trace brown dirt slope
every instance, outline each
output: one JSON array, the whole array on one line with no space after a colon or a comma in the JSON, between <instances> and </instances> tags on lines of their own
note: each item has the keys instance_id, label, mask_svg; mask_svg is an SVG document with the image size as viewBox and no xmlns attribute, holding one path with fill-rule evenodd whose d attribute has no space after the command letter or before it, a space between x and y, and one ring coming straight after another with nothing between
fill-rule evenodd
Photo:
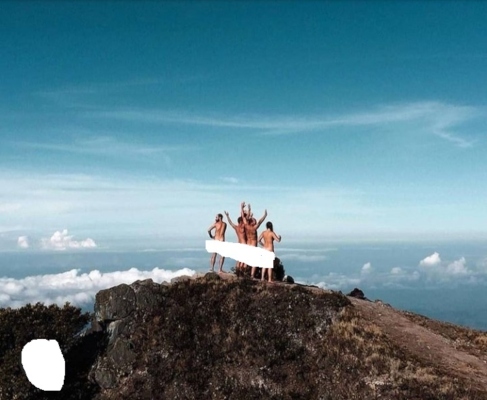
<instances>
[{"instance_id":1,"label":"brown dirt slope","mask_svg":"<svg viewBox=\"0 0 487 400\"><path fill-rule=\"evenodd\" d=\"M425 317L408 312L399 311L381 302L372 302L351 298L352 303L363 318L379 327L389 338L418 359L422 364L434 366L437 370L470 382L471 386L481 390L487 390L487 334L477 331L429 319Z\"/></svg>"}]
</instances>

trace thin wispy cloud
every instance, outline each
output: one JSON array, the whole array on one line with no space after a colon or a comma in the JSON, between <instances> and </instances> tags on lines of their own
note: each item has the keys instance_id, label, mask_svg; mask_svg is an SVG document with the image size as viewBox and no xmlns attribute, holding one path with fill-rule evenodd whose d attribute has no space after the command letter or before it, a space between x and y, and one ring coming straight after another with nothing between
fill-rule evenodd
<instances>
[{"instance_id":1,"label":"thin wispy cloud","mask_svg":"<svg viewBox=\"0 0 487 400\"><path fill-rule=\"evenodd\" d=\"M201 74L197 75L177 76L163 78L159 77L149 78L137 78L125 80L100 82L95 82L80 84L75 84L46 90L36 91L31 94L53 100L61 100L65 101L71 99L77 95L102 95L107 93L115 93L126 92L129 94L135 89L155 88L159 89L161 85L174 85L197 82L208 78L209 74Z\"/></svg>"},{"instance_id":2,"label":"thin wispy cloud","mask_svg":"<svg viewBox=\"0 0 487 400\"><path fill-rule=\"evenodd\" d=\"M304 263L309 262L314 262L323 261L327 260L328 256L321 254L308 254L303 252L289 253L286 252L281 255L278 257L284 261L296 261Z\"/></svg>"},{"instance_id":3,"label":"thin wispy cloud","mask_svg":"<svg viewBox=\"0 0 487 400\"><path fill-rule=\"evenodd\" d=\"M346 287L355 286L359 286L362 281L361 281L360 277L358 277L339 273L331 272L325 276L321 277L313 277L314 283L318 279L322 279L317 283L314 284L319 287L324 289L335 290L341 290ZM304 284L309 284L309 282L297 279L298 282Z\"/></svg>"},{"instance_id":4,"label":"thin wispy cloud","mask_svg":"<svg viewBox=\"0 0 487 400\"><path fill-rule=\"evenodd\" d=\"M57 152L94 155L102 157L126 157L139 158L143 159L152 156L163 157L166 163L170 163L171 160L170 155L181 151L186 151L196 148L192 145L181 146L163 145L152 145L142 144L135 142L125 142L113 137L105 136L90 136L86 138L79 139L66 143L30 142L11 142L10 144L17 147L34 149Z\"/></svg>"},{"instance_id":5,"label":"thin wispy cloud","mask_svg":"<svg viewBox=\"0 0 487 400\"><path fill-rule=\"evenodd\" d=\"M15 203L0 203L0 214L7 214L15 212L21 209L21 204Z\"/></svg>"},{"instance_id":6,"label":"thin wispy cloud","mask_svg":"<svg viewBox=\"0 0 487 400\"><path fill-rule=\"evenodd\" d=\"M228 183L235 184L239 183L239 179L238 179L234 177L221 177L220 179L224 182Z\"/></svg>"},{"instance_id":7,"label":"thin wispy cloud","mask_svg":"<svg viewBox=\"0 0 487 400\"><path fill-rule=\"evenodd\" d=\"M53 174L31 173L27 176L18 171L0 170L0 184L12 201L22 206L21 212L12 221L28 227L16 236L31 236L33 241L37 243L40 230L43 239L52 237L53 231L49 227L69 226L75 232L89 232L98 245L100 235L111 238L128 235L138 238L143 248L153 248L159 237L194 237L201 234L201 227L206 227L212 220L215 212L223 212L226 208L233 216L239 209L240 202L252 193L251 200L256 214L261 215L267 207L269 220L273 221L280 234L285 235L292 231L290 238L315 236L317 231L322 231L322 225L318 221L313 225L309 223L303 224L303 220L310 221L317 220L313 216L319 215L328 220L327 227L335 233L346 228L357 232L357 226L348 225L340 218L347 213L361 219L366 225L378 212L372 207L362 203L363 192L341 188L312 188L278 185L245 185L221 182L211 183L193 180L167 179L152 177L122 177L118 179L111 177L80 174ZM337 208L341 208L341 216L334 215ZM147 241L140 237L147 236L151 240ZM311 203L302 204L304 199Z\"/></svg>"},{"instance_id":8,"label":"thin wispy cloud","mask_svg":"<svg viewBox=\"0 0 487 400\"><path fill-rule=\"evenodd\" d=\"M458 105L436 102L418 102L402 104L380 106L367 111L353 112L336 115L329 114L304 116L296 115L265 116L252 114L230 116L226 115L201 115L180 111L122 109L89 113L88 116L100 118L134 121L141 123L158 124L173 124L203 126L218 128L228 128L254 130L261 134L276 135L310 132L327 131L343 127L364 127L368 126L385 127L390 131L394 132L394 124L414 123L414 130L435 135L460 147L469 147L475 144L473 140L463 137L460 132L456 132L455 128L459 125L481 115L481 110L475 107Z\"/></svg>"},{"instance_id":9,"label":"thin wispy cloud","mask_svg":"<svg viewBox=\"0 0 487 400\"><path fill-rule=\"evenodd\" d=\"M118 91L136 87L153 86L168 83L167 79L151 79L148 78L144 79L136 79L123 81L109 82L94 82L89 84L77 85L72 85L62 88L58 88L51 90L46 90L34 92L33 94L43 97L52 98L63 95L92 94L102 94L108 91Z\"/></svg>"}]
</instances>

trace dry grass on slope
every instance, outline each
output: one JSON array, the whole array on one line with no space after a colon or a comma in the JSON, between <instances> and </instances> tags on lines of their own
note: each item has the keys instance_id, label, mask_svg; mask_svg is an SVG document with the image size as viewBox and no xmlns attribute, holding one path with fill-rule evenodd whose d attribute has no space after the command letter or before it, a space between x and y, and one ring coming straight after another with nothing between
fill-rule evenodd
<instances>
[{"instance_id":1,"label":"dry grass on slope","mask_svg":"<svg viewBox=\"0 0 487 400\"><path fill-rule=\"evenodd\" d=\"M462 350L475 356L487 361L487 332L471 329L445 322L443 322L428 318L424 316L412 313L404 310L403 314L410 320L415 323L428 329L429 330L438 334L450 341L451 345L457 349Z\"/></svg>"}]
</instances>

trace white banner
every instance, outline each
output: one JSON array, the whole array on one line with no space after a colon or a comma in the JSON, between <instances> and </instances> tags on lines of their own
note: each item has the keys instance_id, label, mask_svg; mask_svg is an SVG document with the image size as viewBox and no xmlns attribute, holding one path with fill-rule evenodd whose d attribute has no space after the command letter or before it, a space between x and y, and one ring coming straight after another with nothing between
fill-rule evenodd
<instances>
[{"instance_id":1,"label":"white banner","mask_svg":"<svg viewBox=\"0 0 487 400\"><path fill-rule=\"evenodd\" d=\"M268 268L273 268L275 256L273 252L261 248L238 243L228 242L224 242L216 240L206 240L206 250L210 253L217 253L223 257L228 257L246 264L253 267Z\"/></svg>"}]
</instances>

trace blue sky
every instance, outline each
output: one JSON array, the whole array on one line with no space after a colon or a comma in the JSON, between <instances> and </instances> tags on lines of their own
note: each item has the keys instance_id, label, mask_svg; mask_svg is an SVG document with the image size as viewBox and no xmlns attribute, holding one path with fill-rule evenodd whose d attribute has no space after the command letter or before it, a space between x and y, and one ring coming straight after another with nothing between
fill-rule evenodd
<instances>
[{"instance_id":1,"label":"blue sky","mask_svg":"<svg viewBox=\"0 0 487 400\"><path fill-rule=\"evenodd\" d=\"M141 250L182 245L199 246L215 214L226 210L236 218L240 201L251 202L257 215L267 210L277 232L289 243L314 240L402 240L483 239L487 237L485 200L487 75L487 2L287 2L21 2L2 2L0 17L0 186L0 251L26 251L62 248L107 250L131 248ZM236 239L230 230L227 241Z\"/></svg>"}]
</instances>

